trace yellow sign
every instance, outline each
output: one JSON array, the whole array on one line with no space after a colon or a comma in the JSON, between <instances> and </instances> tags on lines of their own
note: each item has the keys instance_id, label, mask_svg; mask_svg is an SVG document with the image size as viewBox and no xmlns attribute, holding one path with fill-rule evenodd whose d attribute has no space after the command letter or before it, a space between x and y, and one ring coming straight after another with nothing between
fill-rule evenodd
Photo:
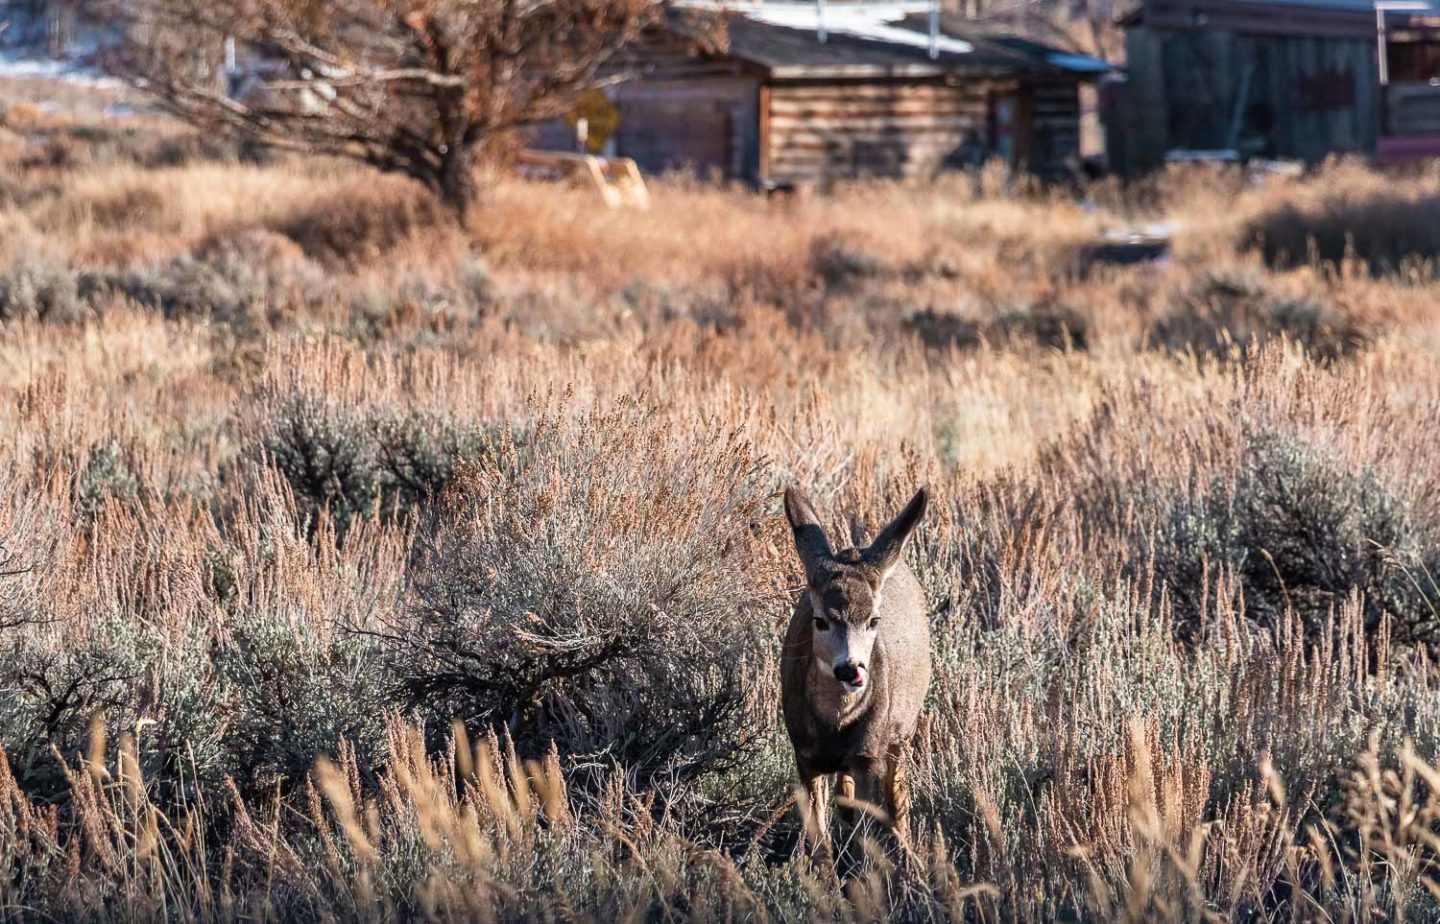
<instances>
[{"instance_id":1,"label":"yellow sign","mask_svg":"<svg viewBox=\"0 0 1440 924\"><path fill-rule=\"evenodd\" d=\"M590 153L599 153L607 141L618 129L621 119L620 109L597 87L584 92L577 100L573 109L566 119L569 124L575 127L579 139Z\"/></svg>"}]
</instances>

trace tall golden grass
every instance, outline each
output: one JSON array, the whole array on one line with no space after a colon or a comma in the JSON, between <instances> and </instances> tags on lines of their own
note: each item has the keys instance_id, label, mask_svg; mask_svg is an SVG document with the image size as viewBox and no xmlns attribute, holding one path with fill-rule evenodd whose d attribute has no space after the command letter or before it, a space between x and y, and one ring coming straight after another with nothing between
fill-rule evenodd
<instances>
[{"instance_id":1,"label":"tall golden grass","mask_svg":"<svg viewBox=\"0 0 1440 924\"><path fill-rule=\"evenodd\" d=\"M1440 538L1440 391L1427 174L1381 178L1351 163L1259 187L1224 174L1175 173L1141 190L973 198L970 182L857 186L820 199L780 201L674 179L658 182L650 212L603 211L584 190L504 180L470 232L445 224L407 184L329 162L243 162L157 122L166 150L144 131L19 111L0 140L0 830L0 918L20 920L527 920L1422 921L1440 916L1440 706L1434 690ZM870 526L924 481L936 500L911 554L932 608L937 672L916 748L914 856L867 841L839 871L805 857L776 696L778 639L800 578L774 497L793 482ZM1108 231L1163 219L1177 235L1167 264L1097 264L1094 245ZM1349 248L1318 244L1297 260L1293 239L1330 240L1352 229Z\"/></svg>"}]
</instances>

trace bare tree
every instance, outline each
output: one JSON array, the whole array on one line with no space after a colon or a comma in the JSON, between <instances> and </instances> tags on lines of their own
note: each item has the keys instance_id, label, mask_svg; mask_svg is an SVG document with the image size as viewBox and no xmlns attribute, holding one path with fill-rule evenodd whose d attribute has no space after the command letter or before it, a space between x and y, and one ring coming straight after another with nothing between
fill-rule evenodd
<instances>
[{"instance_id":1,"label":"bare tree","mask_svg":"<svg viewBox=\"0 0 1440 924\"><path fill-rule=\"evenodd\" d=\"M594 83L600 69L661 12L658 0L110 0L127 36L115 64L180 116L207 129L225 129L272 146L355 158L384 170L404 173L424 183L463 218L478 197L475 167L488 154L504 148L519 127L564 113L575 93Z\"/></svg>"}]
</instances>

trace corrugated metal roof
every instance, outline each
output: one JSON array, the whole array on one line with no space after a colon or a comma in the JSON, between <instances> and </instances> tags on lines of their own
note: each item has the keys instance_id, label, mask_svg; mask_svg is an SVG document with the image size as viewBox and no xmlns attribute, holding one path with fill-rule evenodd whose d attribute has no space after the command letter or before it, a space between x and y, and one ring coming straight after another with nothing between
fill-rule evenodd
<instances>
[{"instance_id":1,"label":"corrugated metal roof","mask_svg":"<svg viewBox=\"0 0 1440 924\"><path fill-rule=\"evenodd\" d=\"M730 56L759 65L779 79L888 76L937 76L953 73L1016 75L1047 71L1089 75L1113 69L1104 61L1013 36L961 33L948 16L942 18L942 35L933 58L929 51L927 16L913 12L914 4L862 7L827 4L824 16L826 39L819 41L820 14L814 5L765 3L725 10ZM685 18L672 10L671 27L685 32Z\"/></svg>"}]
</instances>

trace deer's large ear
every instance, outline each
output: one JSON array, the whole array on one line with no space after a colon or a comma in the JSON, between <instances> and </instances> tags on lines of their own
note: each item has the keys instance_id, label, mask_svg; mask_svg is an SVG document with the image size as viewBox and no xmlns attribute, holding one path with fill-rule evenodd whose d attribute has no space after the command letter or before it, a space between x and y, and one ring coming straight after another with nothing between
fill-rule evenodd
<instances>
[{"instance_id":1,"label":"deer's large ear","mask_svg":"<svg viewBox=\"0 0 1440 924\"><path fill-rule=\"evenodd\" d=\"M790 487L785 490L784 506L787 519L791 527L796 548L806 573L807 579L813 583L823 564L832 557L832 549L813 507L808 498L798 488Z\"/></svg>"},{"instance_id":2,"label":"deer's large ear","mask_svg":"<svg viewBox=\"0 0 1440 924\"><path fill-rule=\"evenodd\" d=\"M928 490L922 487L897 517L884 528L864 553L864 558L878 569L879 583L883 583L898 563L903 559L904 545L924 515L928 502Z\"/></svg>"}]
</instances>

